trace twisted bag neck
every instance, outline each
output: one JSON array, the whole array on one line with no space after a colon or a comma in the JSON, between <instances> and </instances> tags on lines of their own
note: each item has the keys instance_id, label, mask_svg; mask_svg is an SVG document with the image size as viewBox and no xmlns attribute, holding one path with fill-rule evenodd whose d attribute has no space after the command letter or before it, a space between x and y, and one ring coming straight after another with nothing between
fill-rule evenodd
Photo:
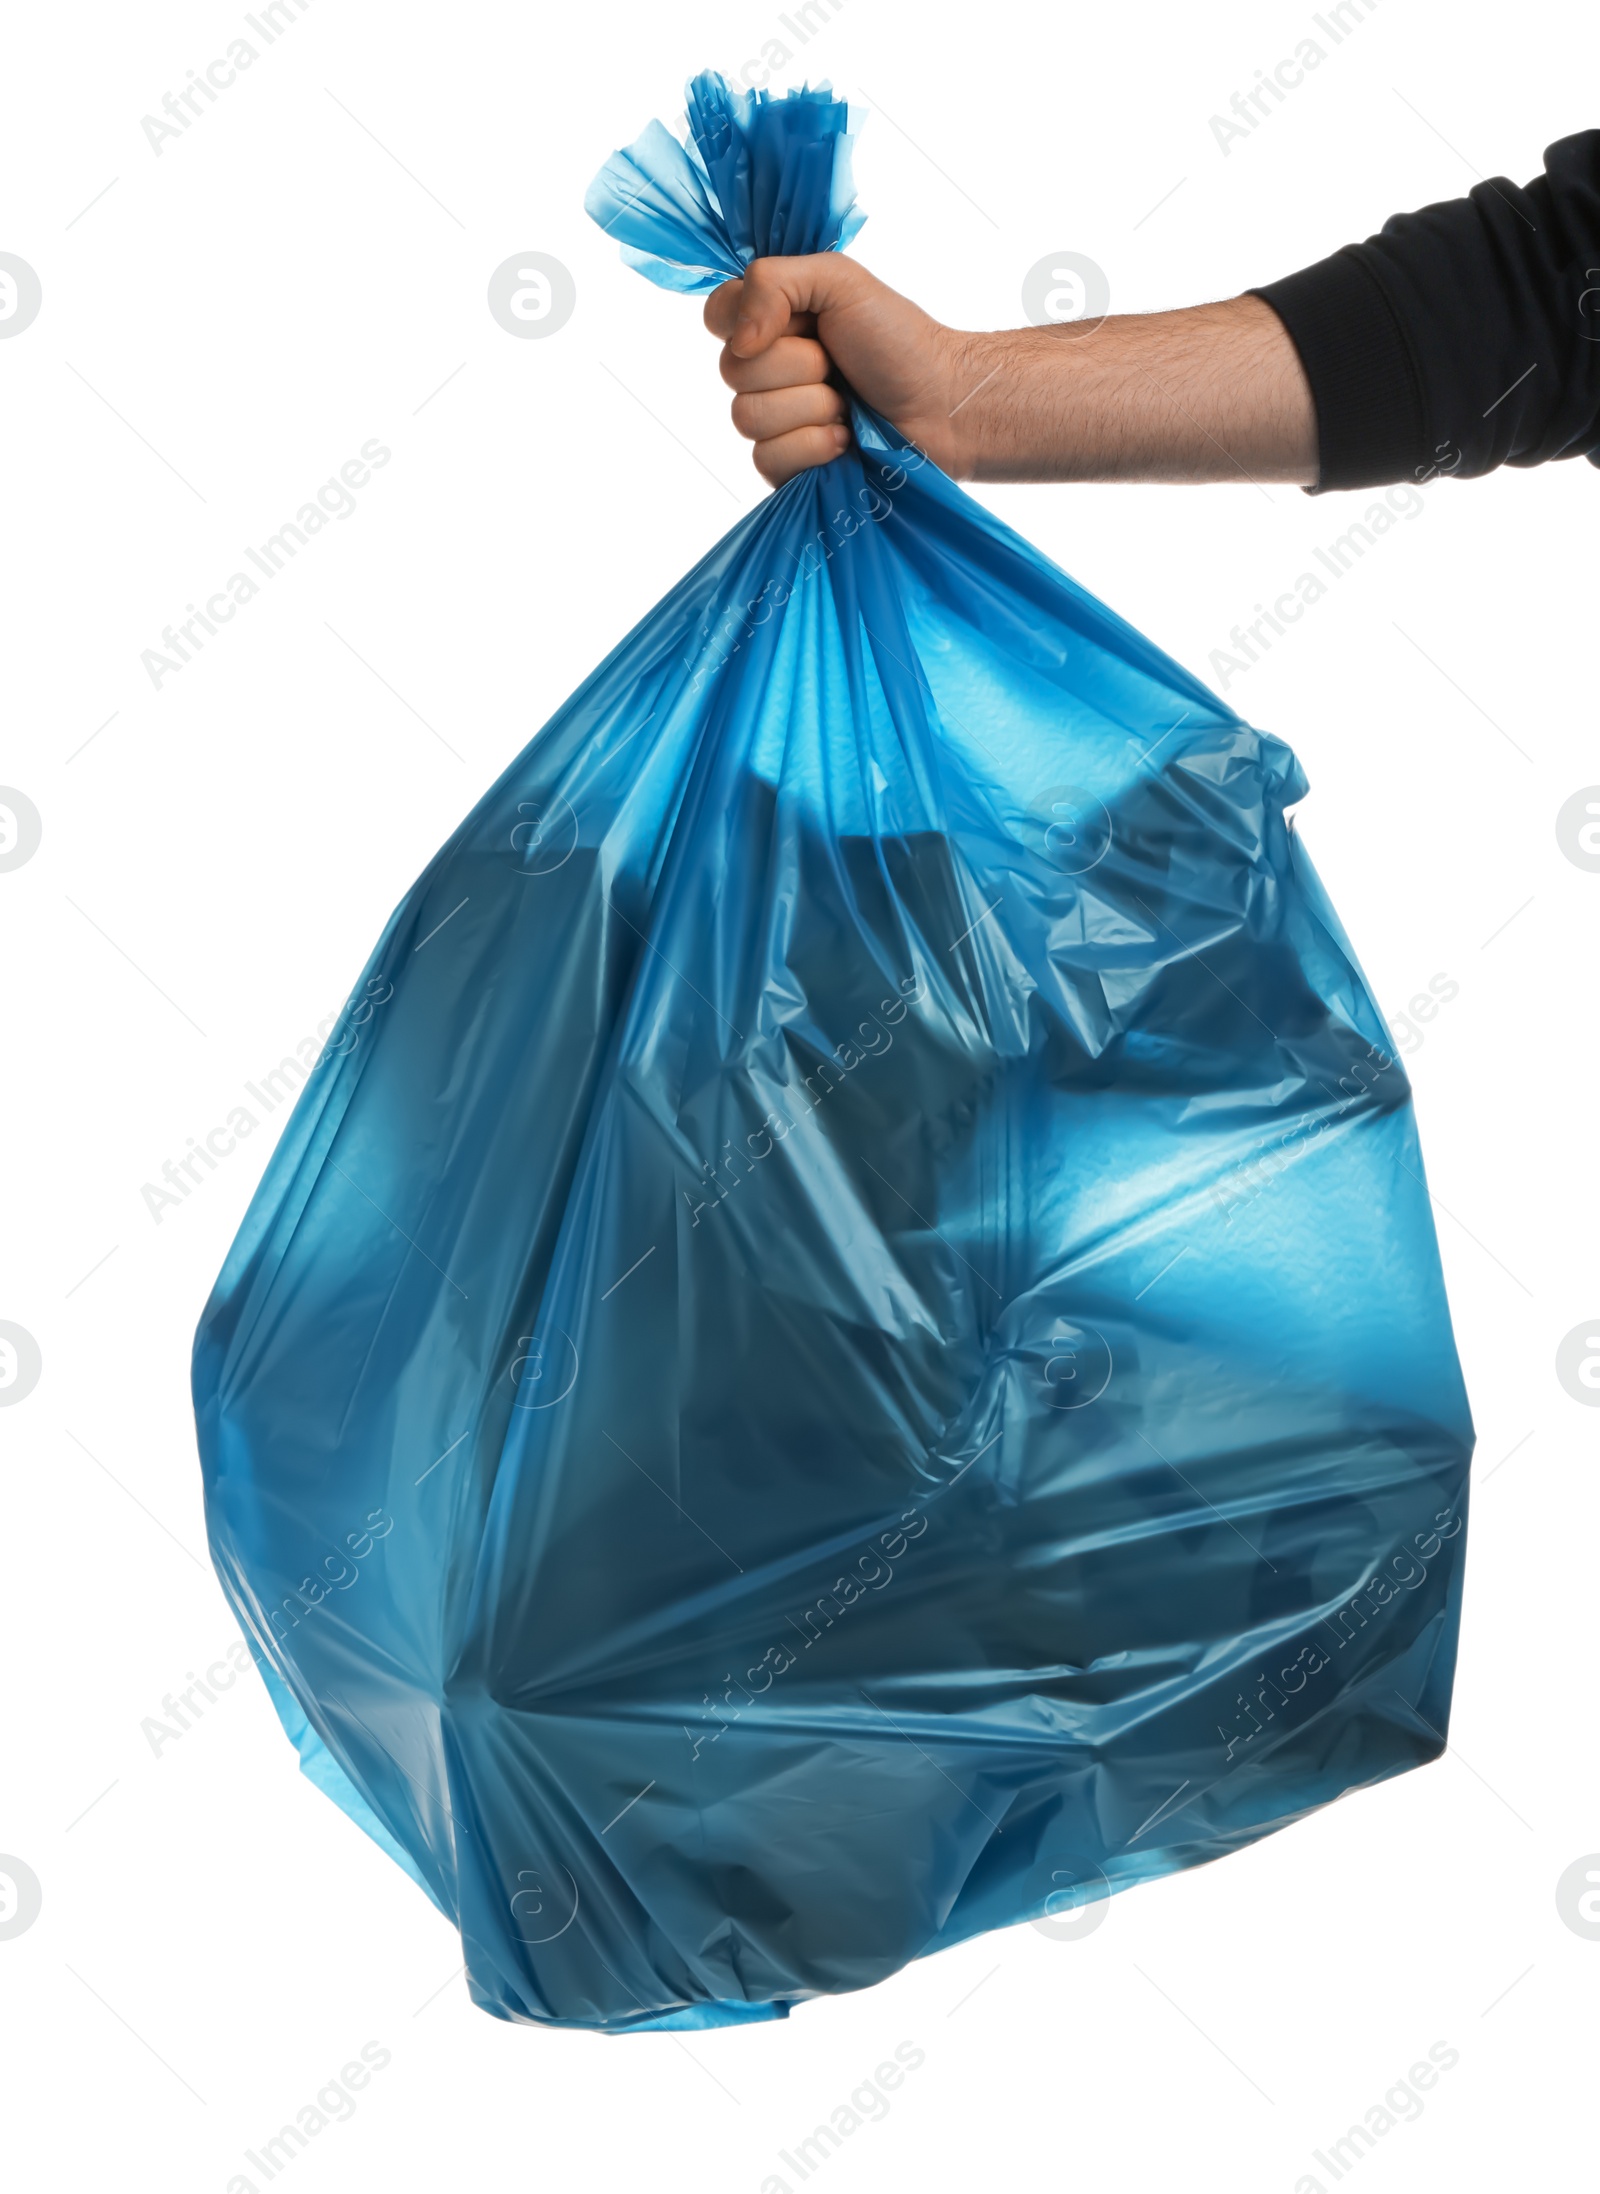
<instances>
[{"instance_id":1,"label":"twisted bag neck","mask_svg":"<svg viewBox=\"0 0 1600 2194\"><path fill-rule=\"evenodd\" d=\"M701 295L740 275L754 257L803 255L845 247L866 219L855 207L851 165L856 119L826 85L790 90L781 97L735 89L714 71L693 77L685 93L691 141L685 146L656 121L630 146L613 153L588 189L584 208L622 247L623 260L666 289Z\"/></svg>"}]
</instances>

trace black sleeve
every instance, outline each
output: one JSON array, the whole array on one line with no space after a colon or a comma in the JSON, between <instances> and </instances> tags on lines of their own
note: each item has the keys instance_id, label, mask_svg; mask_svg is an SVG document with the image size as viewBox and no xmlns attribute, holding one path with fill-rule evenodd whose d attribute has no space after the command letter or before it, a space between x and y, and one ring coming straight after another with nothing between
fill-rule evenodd
<instances>
[{"instance_id":1,"label":"black sleeve","mask_svg":"<svg viewBox=\"0 0 1600 2194\"><path fill-rule=\"evenodd\" d=\"M1600 465L1600 129L1567 137L1547 148L1545 173L1522 189L1499 177L1482 183L1466 197L1390 218L1379 234L1253 292L1275 309L1297 348L1313 392L1318 421L1321 491L1381 485L1447 471L1471 478L1503 464L1526 466L1582 454Z\"/></svg>"}]
</instances>

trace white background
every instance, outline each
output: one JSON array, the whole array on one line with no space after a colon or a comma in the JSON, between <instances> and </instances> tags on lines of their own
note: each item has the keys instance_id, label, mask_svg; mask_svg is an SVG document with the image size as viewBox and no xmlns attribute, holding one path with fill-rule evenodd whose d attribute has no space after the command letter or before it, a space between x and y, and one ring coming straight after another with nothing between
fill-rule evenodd
<instances>
[{"instance_id":1,"label":"white background","mask_svg":"<svg viewBox=\"0 0 1600 2194\"><path fill-rule=\"evenodd\" d=\"M1015 1928L761 2029L619 2040L506 2027L469 2006L452 1932L397 1869L302 1778L253 1675L156 1756L140 1724L237 1634L206 1561L187 1379L192 1326L269 1150L262 1132L156 1223L140 1191L344 998L391 906L465 809L602 653L759 493L696 307L631 275L580 207L588 178L706 63L734 70L770 38L871 110L858 151L863 261L958 325L1016 325L1022 276L1046 252L1082 251L1106 268L1119 311L1233 295L1491 173L1527 179L1554 138L1594 123L1600 28L1590 10L1385 1L1243 142L1222 153L1208 119L1311 32L1310 6L972 7L848 0L802 52L772 0L583 11L318 0L178 139L153 152L140 121L245 30L237 4L14 11L3 43L0 243L40 272L41 316L0 351L5 431L3 779L43 813L42 850L0 882L8 1176L0 1312L38 1337L44 1377L0 1422L5 1638L0 1844L43 1882L42 1916L0 1949L1 2140L17 2187L226 2189L245 2159L370 2040L393 2061L285 2173L295 2187L759 2188L790 2147L905 2039L927 2062L822 2171L828 2186L1293 2190L1324 2149L1439 2040L1461 2061L1357 2168L1363 2188L1555 2184L1583 2148L1600 1946L1561 1924L1556 1879L1600 1841L1591 1717L1596 1418L1556 1382L1557 1343L1600 1307L1592 1137L1596 876L1562 858L1556 810L1600 774L1593 668L1598 475L1582 461L1427 489L1423 514L1395 528L1227 697L1298 750L1314 787L1300 825L1387 1012L1444 974L1460 986L1409 1058L1480 1449L1451 1756L1222 1862L1121 1896L1082 1943ZM983 498L1202 677L1212 652L1373 500L1237 487L1006 489ZM157 692L140 655L373 436L393 457L298 561ZM571 268L578 309L548 340L514 341L484 306L490 271L531 249Z\"/></svg>"}]
</instances>

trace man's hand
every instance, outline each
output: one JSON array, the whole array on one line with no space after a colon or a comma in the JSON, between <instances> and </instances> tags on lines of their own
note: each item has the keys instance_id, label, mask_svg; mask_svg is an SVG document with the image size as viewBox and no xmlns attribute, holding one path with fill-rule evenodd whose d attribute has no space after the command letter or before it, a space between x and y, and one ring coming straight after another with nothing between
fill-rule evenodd
<instances>
[{"instance_id":1,"label":"man's hand","mask_svg":"<svg viewBox=\"0 0 1600 2194\"><path fill-rule=\"evenodd\" d=\"M754 463L775 488L799 470L829 461L850 443L847 402L830 376L833 367L857 394L954 475L960 462L949 420L956 353L961 339L870 274L864 267L836 252L797 258L753 260L742 280L727 282L707 299L704 316L709 331L724 338L721 377L737 393L731 410L736 429L755 443Z\"/></svg>"},{"instance_id":2,"label":"man's hand","mask_svg":"<svg viewBox=\"0 0 1600 2194\"><path fill-rule=\"evenodd\" d=\"M1272 307L1253 295L1173 312L982 334L949 330L846 257L831 254L759 260L707 298L705 325L724 340L721 375L734 390L733 423L753 443L756 468L773 485L836 456L850 443L846 403L835 374L954 478L989 480L1316 481L1318 465L1315 407L1298 354Z\"/></svg>"}]
</instances>

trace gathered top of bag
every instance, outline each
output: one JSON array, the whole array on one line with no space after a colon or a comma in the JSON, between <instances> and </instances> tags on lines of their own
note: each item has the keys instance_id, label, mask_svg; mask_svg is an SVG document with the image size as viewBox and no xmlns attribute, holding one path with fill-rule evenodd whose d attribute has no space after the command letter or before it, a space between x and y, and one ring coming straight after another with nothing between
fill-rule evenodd
<instances>
[{"instance_id":1,"label":"gathered top of bag","mask_svg":"<svg viewBox=\"0 0 1600 2194\"><path fill-rule=\"evenodd\" d=\"M852 153L857 118L826 84L790 90L782 96L736 89L714 70L693 77L685 94L692 141L684 146L657 120L630 146L613 153L587 190L584 209L622 245L624 261L666 289L701 294L740 276L752 258L774 255L803 255L844 248L866 220L853 204Z\"/></svg>"}]
</instances>

